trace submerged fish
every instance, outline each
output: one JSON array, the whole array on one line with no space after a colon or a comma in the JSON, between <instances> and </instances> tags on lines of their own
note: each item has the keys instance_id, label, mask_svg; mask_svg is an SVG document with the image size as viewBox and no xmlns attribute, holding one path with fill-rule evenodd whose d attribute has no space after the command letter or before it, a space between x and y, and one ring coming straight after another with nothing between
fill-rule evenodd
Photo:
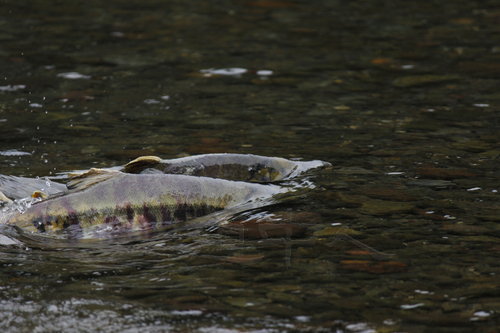
<instances>
[{"instance_id":1,"label":"submerged fish","mask_svg":"<svg viewBox=\"0 0 500 333\"><path fill-rule=\"evenodd\" d=\"M263 185L209 178L180 175L148 174L143 175L127 174L119 172L106 172L101 174L87 176L80 179L76 186L63 195L56 196L33 204L22 213L14 213L3 217L4 223L11 224L32 232L54 232L67 229L74 231L83 231L98 225L104 225L125 230L137 230L155 228L203 216L221 210L236 207L250 202L254 203L253 207L269 204L269 200L275 195L288 190L275 185Z\"/></svg>"},{"instance_id":2,"label":"submerged fish","mask_svg":"<svg viewBox=\"0 0 500 333\"><path fill-rule=\"evenodd\" d=\"M164 159L154 156L146 156L140 157L130 162L123 167L122 171L132 173L151 172L151 170L158 170L167 174L179 174L209 177L252 182L266 183L279 181L293 178L312 169L331 166L330 163L317 160L309 161L295 161L277 157L270 157L248 154L210 154L198 155L174 159Z\"/></svg>"}]
</instances>

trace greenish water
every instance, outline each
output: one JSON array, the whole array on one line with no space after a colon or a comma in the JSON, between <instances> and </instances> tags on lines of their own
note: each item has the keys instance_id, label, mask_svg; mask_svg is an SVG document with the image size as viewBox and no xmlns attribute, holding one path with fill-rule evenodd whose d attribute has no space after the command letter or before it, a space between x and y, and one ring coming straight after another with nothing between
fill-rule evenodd
<instances>
[{"instance_id":1,"label":"greenish water","mask_svg":"<svg viewBox=\"0 0 500 333\"><path fill-rule=\"evenodd\" d=\"M185 230L106 240L66 241L34 236L3 227L0 234L0 327L7 332L257 331L262 332L495 332L500 324L500 260L499 147L500 7L496 1L313 1L79 1L65 2L0 0L0 174L44 177L75 169L121 165L138 156L154 154L166 158L210 152L249 153L290 158L319 159L333 163L335 168L314 175L317 190L270 210L289 215L289 225L306 230L295 235L291 226L274 235L257 230Z\"/></svg>"}]
</instances>

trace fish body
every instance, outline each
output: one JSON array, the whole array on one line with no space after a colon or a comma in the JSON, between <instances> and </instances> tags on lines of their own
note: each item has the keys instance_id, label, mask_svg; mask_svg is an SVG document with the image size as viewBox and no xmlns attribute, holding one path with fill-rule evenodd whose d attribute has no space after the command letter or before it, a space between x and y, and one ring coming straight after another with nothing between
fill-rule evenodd
<instances>
[{"instance_id":1,"label":"fish body","mask_svg":"<svg viewBox=\"0 0 500 333\"><path fill-rule=\"evenodd\" d=\"M222 153L220 154L212 154L196 155L182 158L172 159L164 159L154 156L149 156L141 157L129 163L123 167L124 172L139 173L149 169L155 169L167 174L179 174L209 177L250 182L265 183L274 182L293 178L311 169L320 168L331 166L330 163L317 160L309 161L295 161L278 157L270 157L248 154L234 154Z\"/></svg>"},{"instance_id":2,"label":"fish body","mask_svg":"<svg viewBox=\"0 0 500 333\"><path fill-rule=\"evenodd\" d=\"M27 231L51 233L67 229L82 231L101 225L128 230L138 230L154 228L179 222L206 215L216 211L235 207L252 201L261 206L269 202L272 196L288 191L280 186L256 184L203 177L196 177L181 175L153 174L127 174L119 172L112 172L103 179L89 182L93 177L88 177L85 184L80 184L63 194L35 203L24 212L14 214L4 217L5 223L15 225Z\"/></svg>"}]
</instances>

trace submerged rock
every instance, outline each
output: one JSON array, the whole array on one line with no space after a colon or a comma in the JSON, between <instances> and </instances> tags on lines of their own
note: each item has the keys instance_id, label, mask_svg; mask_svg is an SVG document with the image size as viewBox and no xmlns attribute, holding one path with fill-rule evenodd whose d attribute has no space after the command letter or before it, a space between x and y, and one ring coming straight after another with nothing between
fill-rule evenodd
<instances>
[{"instance_id":1,"label":"submerged rock","mask_svg":"<svg viewBox=\"0 0 500 333\"><path fill-rule=\"evenodd\" d=\"M320 230L319 230L313 233L314 236L319 237L324 237L340 235L357 235L362 233L358 231L347 227L337 226L330 226Z\"/></svg>"},{"instance_id":2,"label":"submerged rock","mask_svg":"<svg viewBox=\"0 0 500 333\"><path fill-rule=\"evenodd\" d=\"M259 239L288 237L292 238L301 237L305 235L307 229L305 226L292 223L254 220L239 222L234 222L223 225L219 228L219 232L223 234L237 236L243 239Z\"/></svg>"},{"instance_id":3,"label":"submerged rock","mask_svg":"<svg viewBox=\"0 0 500 333\"><path fill-rule=\"evenodd\" d=\"M423 177L435 179L444 179L448 180L460 178L470 178L478 175L466 169L442 168L432 167L421 167L416 170L417 174Z\"/></svg>"},{"instance_id":4,"label":"submerged rock","mask_svg":"<svg viewBox=\"0 0 500 333\"><path fill-rule=\"evenodd\" d=\"M340 267L347 270L351 270L372 273L377 274L396 273L406 271L408 266L404 263L396 261L381 261L359 260L342 260L340 263Z\"/></svg>"},{"instance_id":5,"label":"submerged rock","mask_svg":"<svg viewBox=\"0 0 500 333\"><path fill-rule=\"evenodd\" d=\"M439 188L445 188L454 187L457 185L456 184L450 181L444 180L422 179L415 179L408 182L407 185L411 185L424 187Z\"/></svg>"},{"instance_id":6,"label":"submerged rock","mask_svg":"<svg viewBox=\"0 0 500 333\"><path fill-rule=\"evenodd\" d=\"M428 74L426 75L415 75L399 77L393 81L393 85L397 87L407 88L408 87L420 86L432 84L456 81L460 79L460 77L455 75L442 75Z\"/></svg>"}]
</instances>

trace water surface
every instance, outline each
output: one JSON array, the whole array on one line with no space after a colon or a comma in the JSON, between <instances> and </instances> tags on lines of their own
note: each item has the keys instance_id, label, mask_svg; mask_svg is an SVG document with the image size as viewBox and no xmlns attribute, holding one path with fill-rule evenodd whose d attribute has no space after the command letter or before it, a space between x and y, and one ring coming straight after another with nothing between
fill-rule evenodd
<instances>
[{"instance_id":1,"label":"water surface","mask_svg":"<svg viewBox=\"0 0 500 333\"><path fill-rule=\"evenodd\" d=\"M156 155L166 158L213 152L234 152L330 161L335 168L311 176L318 189L291 202L259 212L288 214L290 227L274 234L255 227L246 230L186 230L106 240L66 241L30 235L5 226L1 231L0 327L11 332L100 331L220 331L457 332L496 331L500 312L499 146L499 7L496 1L390 1L205 1L97 1L50 3L43 1L0 1L0 173L22 176L52 176L70 170L119 165L141 155Z\"/></svg>"}]
</instances>

